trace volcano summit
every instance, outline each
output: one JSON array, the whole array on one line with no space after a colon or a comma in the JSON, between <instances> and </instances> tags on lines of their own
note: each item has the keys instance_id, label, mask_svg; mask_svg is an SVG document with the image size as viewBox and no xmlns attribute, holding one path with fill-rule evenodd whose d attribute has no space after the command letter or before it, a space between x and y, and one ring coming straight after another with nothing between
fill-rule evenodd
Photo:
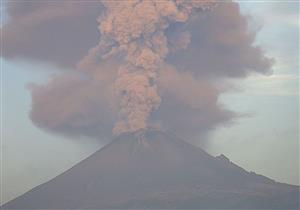
<instances>
[{"instance_id":1,"label":"volcano summit","mask_svg":"<svg viewBox=\"0 0 300 210\"><path fill-rule=\"evenodd\" d=\"M89 157L65 172L46 183L36 187L28 192L4 205L4 209L92 209L115 208L161 208L198 209L205 208L240 209L244 208L295 209L299 208L299 187L276 182L266 177L247 171L231 162L223 155L216 157L211 156L201 149L183 141L171 134L155 130L149 130L138 134L123 134L113 141Z\"/></svg>"}]
</instances>

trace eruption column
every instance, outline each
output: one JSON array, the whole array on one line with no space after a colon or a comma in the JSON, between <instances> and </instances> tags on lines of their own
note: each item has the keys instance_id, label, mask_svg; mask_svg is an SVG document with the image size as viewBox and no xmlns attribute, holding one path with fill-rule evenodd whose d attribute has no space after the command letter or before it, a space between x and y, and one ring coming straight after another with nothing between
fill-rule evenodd
<instances>
[{"instance_id":1,"label":"eruption column","mask_svg":"<svg viewBox=\"0 0 300 210\"><path fill-rule=\"evenodd\" d=\"M119 99L119 119L112 132L116 135L125 132L135 132L148 127L148 119L152 111L158 108L161 100L157 90L157 79L159 76L159 72L163 65L169 50L167 37L165 31L171 23L178 22L186 22L194 9L200 9L204 10L215 4L211 1L201 0L190 1L178 0L166 0L162 1L150 0L130 0L126 1L102 1L105 8L105 14L99 18L99 29L101 33L101 39L98 45L91 51L95 52L100 51L104 58L111 56L118 56L122 57L124 61L118 71L118 75L115 84L115 89Z\"/></svg>"}]
</instances>

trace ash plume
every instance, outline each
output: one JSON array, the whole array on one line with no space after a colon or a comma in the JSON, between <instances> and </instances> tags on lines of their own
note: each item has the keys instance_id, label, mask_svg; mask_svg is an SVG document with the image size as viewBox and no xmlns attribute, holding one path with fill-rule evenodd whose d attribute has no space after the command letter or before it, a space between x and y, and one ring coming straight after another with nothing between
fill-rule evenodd
<instances>
[{"instance_id":1,"label":"ash plume","mask_svg":"<svg viewBox=\"0 0 300 210\"><path fill-rule=\"evenodd\" d=\"M203 135L219 126L231 122L237 115L232 111L228 110L219 103L219 96L225 91L219 88L227 78L243 78L253 72L265 74L270 72L274 60L267 57L261 47L254 44L257 31L251 31L248 25L249 18L241 14L238 3L233 2L191 1L170 0L166 1L133 1L69 2L6 3L9 20L0 30L3 34L3 55L5 59L26 59L50 62L61 67L62 72L51 78L48 83L40 85L34 84L29 87L32 94L32 107L30 116L34 124L45 130L71 136L87 136L99 139L111 139L112 131L117 135L123 132L132 132L158 125L163 129L170 129L193 140L199 135Z\"/></svg>"},{"instance_id":2,"label":"ash plume","mask_svg":"<svg viewBox=\"0 0 300 210\"><path fill-rule=\"evenodd\" d=\"M141 1L137 0L135 1L102 1L105 8L105 14L99 18L99 28L101 35L101 39L99 43L82 62L85 63L85 59L90 60L90 57L95 57L94 53L105 52L101 57L106 58L120 54L124 54L124 63L120 66L115 83L116 94L119 96L119 120L115 125L113 131L115 135L125 132L135 132L148 127L148 119L152 111L158 108L161 101L157 88L157 79L166 57L169 51L168 44L168 38L164 33L171 23L178 22L182 23L187 22L194 9L204 9L210 7L215 4L211 1ZM187 35L183 34L180 37L186 38Z\"/></svg>"}]
</instances>

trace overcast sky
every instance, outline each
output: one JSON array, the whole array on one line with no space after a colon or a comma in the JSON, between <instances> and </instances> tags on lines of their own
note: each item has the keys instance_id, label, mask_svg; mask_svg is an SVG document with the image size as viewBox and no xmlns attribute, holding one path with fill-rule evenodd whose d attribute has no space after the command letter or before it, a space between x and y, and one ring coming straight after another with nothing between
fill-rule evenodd
<instances>
[{"instance_id":1,"label":"overcast sky","mask_svg":"<svg viewBox=\"0 0 300 210\"><path fill-rule=\"evenodd\" d=\"M276 58L276 63L273 68L274 74L269 76L253 75L244 80L234 81L235 88L222 96L221 101L225 106L241 114L240 118L227 127L221 127L210 134L209 142L204 145L207 152L213 155L225 154L229 159L247 170L262 174L281 182L299 185L299 38L299 5L297 1L284 2L266 1L262 3L248 1L239 3L243 13L251 15L251 28L261 28L256 40L256 43L262 46L268 56ZM48 64L17 60L5 60L1 57L3 80L3 99L2 104L3 108L2 163L3 187L3 203L56 176L103 146L98 142L91 139L84 141L73 141L58 135L51 134L39 129L33 125L28 116L31 104L30 92L25 88L29 82L42 83L48 80L49 76L59 68ZM1 14L5 16L5 11L1 7ZM37 69L45 69L43 72Z\"/></svg>"}]
</instances>

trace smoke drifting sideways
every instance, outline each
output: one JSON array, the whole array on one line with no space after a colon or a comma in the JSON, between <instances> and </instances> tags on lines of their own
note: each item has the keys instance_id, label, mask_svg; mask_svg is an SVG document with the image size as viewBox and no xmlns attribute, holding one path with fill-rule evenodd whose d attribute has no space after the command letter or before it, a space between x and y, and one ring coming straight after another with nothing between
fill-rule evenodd
<instances>
[{"instance_id":1,"label":"smoke drifting sideways","mask_svg":"<svg viewBox=\"0 0 300 210\"><path fill-rule=\"evenodd\" d=\"M51 62L56 65L73 69L73 71L62 71L43 85L29 85L32 96L32 108L30 114L32 121L38 126L49 131L72 136L86 136L102 140L111 139L113 134L118 135L124 132L135 132L141 129L158 126L163 129L171 130L192 140L224 124L230 123L237 115L233 112L224 108L219 102L219 96L225 91L219 88L221 83L229 78L243 78L253 72L268 74L274 61L266 56L260 47L253 44L258 31L251 31L248 25L248 18L240 13L239 4L234 2L190 1L173 0L165 1L137 1L65 2L6 3L10 20L1 29L3 33L3 56L7 59L19 58Z\"/></svg>"}]
</instances>

